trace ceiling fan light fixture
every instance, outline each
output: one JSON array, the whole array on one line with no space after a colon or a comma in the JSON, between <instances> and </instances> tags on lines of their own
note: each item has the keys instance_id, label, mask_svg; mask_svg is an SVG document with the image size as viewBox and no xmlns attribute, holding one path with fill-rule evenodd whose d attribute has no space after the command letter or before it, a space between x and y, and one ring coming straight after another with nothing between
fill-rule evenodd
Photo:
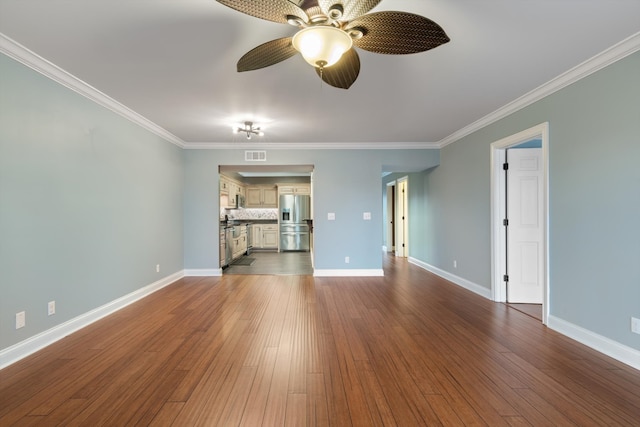
<instances>
[{"instance_id":1,"label":"ceiling fan light fixture","mask_svg":"<svg viewBox=\"0 0 640 427\"><path fill-rule=\"evenodd\" d=\"M300 52L306 61L312 66L321 68L328 67L336 63L346 51L352 47L352 39L347 33L340 29L332 26L311 26L300 30L293 36L292 41L293 47Z\"/></svg>"}]
</instances>

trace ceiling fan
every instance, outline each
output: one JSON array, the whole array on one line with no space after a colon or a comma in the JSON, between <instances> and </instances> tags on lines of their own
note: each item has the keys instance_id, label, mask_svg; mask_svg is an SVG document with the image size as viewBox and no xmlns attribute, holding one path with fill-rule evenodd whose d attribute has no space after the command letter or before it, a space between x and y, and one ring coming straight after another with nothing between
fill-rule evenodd
<instances>
[{"instance_id":1,"label":"ceiling fan","mask_svg":"<svg viewBox=\"0 0 640 427\"><path fill-rule=\"evenodd\" d=\"M316 72L325 83L338 88L347 89L357 80L360 69L360 59L354 47L381 54L408 54L422 52L436 47L449 41L449 37L438 24L422 16L406 12L388 11L369 13L381 0L216 0L220 3L248 15L275 22L288 24L298 27L299 31L292 36L269 41L247 52L237 63L238 72L255 70L276 64L300 52L308 63L316 68Z\"/></svg>"}]
</instances>

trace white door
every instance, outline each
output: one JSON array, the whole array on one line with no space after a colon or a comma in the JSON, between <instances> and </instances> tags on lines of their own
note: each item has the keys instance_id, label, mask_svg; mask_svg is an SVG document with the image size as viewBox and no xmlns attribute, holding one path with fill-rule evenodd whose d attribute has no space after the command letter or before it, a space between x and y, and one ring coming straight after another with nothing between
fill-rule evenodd
<instances>
[{"instance_id":1,"label":"white door","mask_svg":"<svg viewBox=\"0 0 640 427\"><path fill-rule=\"evenodd\" d=\"M507 232L507 301L511 303L526 303L541 304L543 300L543 258L544 254L543 239L543 186L542 151L539 147L525 149L508 149L507 154L508 169L507 174L507 217L508 221Z\"/></svg>"}]
</instances>

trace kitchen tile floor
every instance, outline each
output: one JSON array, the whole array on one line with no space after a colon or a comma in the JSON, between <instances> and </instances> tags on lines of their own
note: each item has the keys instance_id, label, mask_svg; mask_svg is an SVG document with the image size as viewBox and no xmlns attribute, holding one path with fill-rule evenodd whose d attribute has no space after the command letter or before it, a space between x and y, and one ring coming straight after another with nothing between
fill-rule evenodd
<instances>
[{"instance_id":1,"label":"kitchen tile floor","mask_svg":"<svg viewBox=\"0 0 640 427\"><path fill-rule=\"evenodd\" d=\"M257 251L251 253L248 257L256 259L250 266L233 264L223 270L223 274L238 275L260 274L269 275L313 275L313 270L310 252L263 252Z\"/></svg>"}]
</instances>

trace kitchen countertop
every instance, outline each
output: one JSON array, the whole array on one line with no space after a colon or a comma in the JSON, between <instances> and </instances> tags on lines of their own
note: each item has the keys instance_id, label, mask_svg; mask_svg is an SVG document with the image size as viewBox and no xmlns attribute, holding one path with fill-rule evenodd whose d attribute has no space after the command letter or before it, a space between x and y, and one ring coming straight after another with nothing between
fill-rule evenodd
<instances>
[{"instance_id":1,"label":"kitchen countertop","mask_svg":"<svg viewBox=\"0 0 640 427\"><path fill-rule=\"evenodd\" d=\"M228 228L236 226L240 226L250 224L277 224L278 222L277 220L268 220L229 220L228 222L220 221L220 228Z\"/></svg>"}]
</instances>

